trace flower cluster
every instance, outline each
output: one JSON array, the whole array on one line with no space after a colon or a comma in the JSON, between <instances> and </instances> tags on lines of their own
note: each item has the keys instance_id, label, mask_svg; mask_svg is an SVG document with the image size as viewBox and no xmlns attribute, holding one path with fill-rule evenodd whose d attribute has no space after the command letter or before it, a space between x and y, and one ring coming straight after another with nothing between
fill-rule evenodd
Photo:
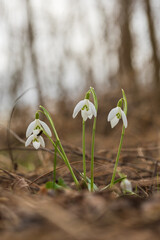
<instances>
[{"instance_id":1,"label":"flower cluster","mask_svg":"<svg viewBox=\"0 0 160 240\"><path fill-rule=\"evenodd\" d=\"M80 111L81 111L81 115L84 121L86 121L88 118L91 119L93 115L95 117L97 116L97 112L95 107L94 104L87 99L83 99L85 100L82 100L75 106L72 117L75 118L79 112ZM117 106L110 111L108 115L108 120L111 124L111 127L114 128L118 123L121 118L122 118L123 123L125 127L126 129L128 125L128 124L126 115L122 109L120 108L122 107Z\"/></svg>"},{"instance_id":2,"label":"flower cluster","mask_svg":"<svg viewBox=\"0 0 160 240\"><path fill-rule=\"evenodd\" d=\"M52 135L51 131L46 123L38 119L36 119L30 123L28 127L26 132L26 136L27 140L26 139L25 145L26 147L31 144L32 141L32 143L34 148L37 149L41 146L40 145L43 147L45 147L45 143L43 137L42 138L41 134L44 130L49 136L50 138Z\"/></svg>"},{"instance_id":3,"label":"flower cluster","mask_svg":"<svg viewBox=\"0 0 160 240\"><path fill-rule=\"evenodd\" d=\"M88 187L91 192L96 190L94 183L94 153L95 137L96 121L98 106L98 102L96 94L94 88L90 87L90 88L86 94L84 99L78 102L73 111L72 117L75 118L80 111L83 120L82 129L82 136L83 158L83 172L84 180ZM52 143L55 149L54 168L54 180L56 179L55 175L56 167L56 155L57 151L69 169L72 176L76 185L79 187L79 183L74 173L61 143L56 130L52 119L48 111L42 106L39 107L43 110L38 110L36 114L35 120L30 123L27 129L26 134L27 139L25 143L26 147L32 144L35 149L39 149L40 146L45 147L45 143L43 137L41 136L43 132L49 139ZM122 117L123 125L122 132L119 146L115 164L111 181L110 186L111 188L115 184L115 180L118 163L122 145L125 129L128 125L127 119L126 114L127 116L127 101L124 90L122 88L122 93L123 97L118 101L117 106L110 111L107 119L113 129ZM91 177L90 183L86 175L86 171L85 148L85 123L87 119L92 119L94 117L92 134L91 157ZM50 129L47 124L39 119L39 112L42 112L48 119L50 123L56 139L55 143L51 138L52 134ZM123 191L132 192L132 185L128 179L124 179L121 183L121 187ZM91 94L94 101L94 105L89 99ZM121 109L123 104L123 110ZM58 148L57 146L58 143Z\"/></svg>"}]
</instances>

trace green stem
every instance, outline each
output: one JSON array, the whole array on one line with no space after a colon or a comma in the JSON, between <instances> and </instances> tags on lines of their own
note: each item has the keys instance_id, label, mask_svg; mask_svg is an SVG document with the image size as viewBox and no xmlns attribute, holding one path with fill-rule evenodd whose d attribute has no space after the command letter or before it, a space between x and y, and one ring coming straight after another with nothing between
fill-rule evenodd
<instances>
[{"instance_id":1,"label":"green stem","mask_svg":"<svg viewBox=\"0 0 160 240\"><path fill-rule=\"evenodd\" d=\"M79 187L79 183L75 175L71 166L67 157L65 153L62 146L61 146L60 149L62 148L63 151L61 152L49 135L43 130L43 133L48 137L55 149L57 149L57 151L62 159L63 159L68 168L70 172L77 187ZM62 144L59 145L59 143L57 140L57 146L58 144L59 146Z\"/></svg>"},{"instance_id":2,"label":"green stem","mask_svg":"<svg viewBox=\"0 0 160 240\"><path fill-rule=\"evenodd\" d=\"M62 159L65 159L65 162L69 169L72 176L74 180L76 185L79 186L79 183L76 177L70 164L65 152L62 145L60 141L58 143L61 151L63 155L64 158Z\"/></svg>"},{"instance_id":3,"label":"green stem","mask_svg":"<svg viewBox=\"0 0 160 240\"><path fill-rule=\"evenodd\" d=\"M74 173L67 157L64 150L62 145L61 143L55 127L51 117L48 111L42 106L39 107L43 110L43 112L48 119L50 123L53 130L54 134L56 138L57 146L61 147L60 148L60 150L57 148L58 153L61 153L61 155L62 158L69 169L72 176L76 185L77 185L78 188L79 184L79 183ZM50 139L50 142L51 140L53 145L56 149L55 145L56 147L56 145L44 130L46 136ZM61 149L61 152L60 151Z\"/></svg>"},{"instance_id":4,"label":"green stem","mask_svg":"<svg viewBox=\"0 0 160 240\"><path fill-rule=\"evenodd\" d=\"M118 150L116 160L114 167L113 173L110 185L111 188L114 184L115 178L116 173L119 160L121 150L124 136L125 130L125 128L123 124L122 130L121 137Z\"/></svg>"},{"instance_id":5,"label":"green stem","mask_svg":"<svg viewBox=\"0 0 160 240\"><path fill-rule=\"evenodd\" d=\"M83 168L84 180L86 183L86 167L85 152L85 122L83 119L82 126L83 130L81 131L83 132L82 137L82 141L83 155Z\"/></svg>"},{"instance_id":6,"label":"green stem","mask_svg":"<svg viewBox=\"0 0 160 240\"><path fill-rule=\"evenodd\" d=\"M54 164L53 177L53 182L55 185L56 181L56 172L57 158L57 143L56 141L56 146L54 156Z\"/></svg>"},{"instance_id":7,"label":"green stem","mask_svg":"<svg viewBox=\"0 0 160 240\"><path fill-rule=\"evenodd\" d=\"M94 188L94 152L95 138L96 122L96 116L94 119L92 133L92 139L91 154L91 192L93 192ZM92 94L94 100L94 104L97 112L98 110L98 102L96 94L94 88L90 87L90 90Z\"/></svg>"},{"instance_id":8,"label":"green stem","mask_svg":"<svg viewBox=\"0 0 160 240\"><path fill-rule=\"evenodd\" d=\"M91 192L93 192L94 180L94 152L95 138L96 123L96 118L94 118L93 128L92 133L92 140L91 155Z\"/></svg>"}]
</instances>

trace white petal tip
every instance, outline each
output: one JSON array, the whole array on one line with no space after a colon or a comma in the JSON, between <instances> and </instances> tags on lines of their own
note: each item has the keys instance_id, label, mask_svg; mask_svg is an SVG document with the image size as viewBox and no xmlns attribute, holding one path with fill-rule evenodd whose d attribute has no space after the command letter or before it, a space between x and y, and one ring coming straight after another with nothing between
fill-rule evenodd
<instances>
[{"instance_id":1,"label":"white petal tip","mask_svg":"<svg viewBox=\"0 0 160 240\"><path fill-rule=\"evenodd\" d=\"M73 112L72 116L73 120L75 118L75 114Z\"/></svg>"},{"instance_id":2,"label":"white petal tip","mask_svg":"<svg viewBox=\"0 0 160 240\"><path fill-rule=\"evenodd\" d=\"M51 137L52 135L51 131L47 124L43 121L39 120L40 122L40 123L47 134Z\"/></svg>"}]
</instances>

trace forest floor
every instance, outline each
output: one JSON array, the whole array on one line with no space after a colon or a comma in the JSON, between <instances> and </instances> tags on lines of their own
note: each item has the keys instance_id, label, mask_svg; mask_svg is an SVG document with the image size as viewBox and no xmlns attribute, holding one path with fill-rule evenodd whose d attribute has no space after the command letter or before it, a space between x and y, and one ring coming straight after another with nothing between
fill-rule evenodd
<instances>
[{"instance_id":1,"label":"forest floor","mask_svg":"<svg viewBox=\"0 0 160 240\"><path fill-rule=\"evenodd\" d=\"M97 126L98 130L96 137L95 166L95 183L98 187L99 191L92 193L85 189L77 190L74 185L73 181L68 170L62 161L59 158L57 169L57 178L62 177L69 188L57 191L45 189L45 183L52 180L53 170L52 165L53 153L41 150L36 151L31 147L26 149L17 142L10 145L10 156L8 153L7 147L2 144L0 156L0 239L7 240L23 239L24 240L44 239L67 240L90 240L113 239L124 240L129 238L131 240L158 240L160 233L160 148L159 116L158 113L152 114L153 108L148 105L145 109L142 103L137 112L136 108L129 112L129 126L126 130L124 142L119 163L118 171L127 175L133 186L134 195L123 194L119 182L112 188L101 191L106 185L110 183L119 142L122 122L115 129L111 129L108 123L107 130L102 128L102 122L106 123L106 118ZM59 123L58 128L63 130L60 134L64 148L78 179L81 180L79 174L82 170L81 129L81 125L74 125L73 120L67 120L68 116L65 117L59 116ZM87 176L90 177L90 152L91 134L89 129L86 134L86 140L87 152L86 156L87 164ZM18 169L14 171L11 164L11 159L18 164ZM17 132L20 137L25 140L24 133L22 135L23 127L22 130ZM99 120L104 119L100 114ZM47 143L49 147L51 150L51 146ZM63 125L64 120L66 126ZM80 124L80 117L78 121Z\"/></svg>"}]
</instances>

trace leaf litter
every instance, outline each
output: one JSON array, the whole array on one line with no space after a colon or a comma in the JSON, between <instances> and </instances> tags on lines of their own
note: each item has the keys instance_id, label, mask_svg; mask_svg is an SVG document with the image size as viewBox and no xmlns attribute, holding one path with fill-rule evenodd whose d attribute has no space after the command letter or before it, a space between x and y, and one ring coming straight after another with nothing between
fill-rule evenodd
<instances>
[{"instance_id":1,"label":"leaf litter","mask_svg":"<svg viewBox=\"0 0 160 240\"><path fill-rule=\"evenodd\" d=\"M55 191L46 189L45 185L47 181L52 181L53 176L52 165L53 151L49 148L45 150L41 148L35 156L33 148L26 149L18 144L10 144L10 148L18 160L19 167L17 171L12 171L9 161L5 161L6 155L0 154L0 239L4 240L31 239L54 239L58 240L62 239L107 240L117 239L122 240L126 239L141 240L159 239L160 231L160 179L159 175L160 169L160 144L159 137L153 135L152 125L158 126L158 115L153 119L154 123L149 121L147 117L139 116L144 112L139 110L136 118L136 112L133 111L135 116L132 121L129 121L131 127L127 132L122 150L118 167L118 171L126 175L131 182L135 195L122 194L119 182L112 189L108 188L103 191L98 191L92 194L85 189L77 191L67 168L62 162L58 160L57 173L57 177L62 177L69 188ZM97 134L96 141L95 166L95 182L99 189L103 189L110 182L112 174L117 151L118 141L116 137L119 133L118 127L114 133L107 132L107 136L102 133L106 129L102 129L102 123L98 130L102 134ZM77 138L74 131L70 138L66 127L64 132L60 133L64 137L63 145L76 175L80 179L79 173L82 173L82 153L81 148L75 146L82 144ZM36 167L31 171L27 171L19 162L27 161L28 157L30 162L36 158ZM90 155L86 152L87 176L90 177ZM18 133L12 132L14 137L23 136L24 133ZM133 125L136 126L134 135L131 129ZM141 125L138 125L138 117L141 117ZM89 141L90 137L86 132L86 141ZM67 127L73 124L68 120ZM4 146L2 153L8 149ZM143 109L143 103L138 107ZM56 119L62 119L59 115ZM1 166L1 159L3 163Z\"/></svg>"}]
</instances>

